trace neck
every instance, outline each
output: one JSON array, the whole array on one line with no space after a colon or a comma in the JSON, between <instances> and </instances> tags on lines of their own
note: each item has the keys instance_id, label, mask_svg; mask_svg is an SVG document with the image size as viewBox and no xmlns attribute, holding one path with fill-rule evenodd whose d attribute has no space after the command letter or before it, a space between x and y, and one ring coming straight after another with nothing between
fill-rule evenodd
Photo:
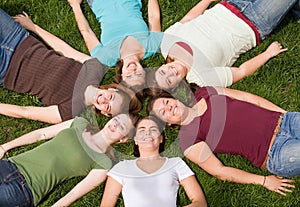
<instances>
[{"instance_id":1,"label":"neck","mask_svg":"<svg viewBox=\"0 0 300 207\"><path fill-rule=\"evenodd\" d=\"M84 95L85 101L86 106L92 105L94 103L94 99L97 91L99 89L94 86L90 85L86 88Z\"/></svg>"},{"instance_id":2,"label":"neck","mask_svg":"<svg viewBox=\"0 0 300 207\"><path fill-rule=\"evenodd\" d=\"M97 149L102 152L106 152L111 146L112 142L111 144L106 138L105 134L103 134L100 130L99 132L91 136L91 140L94 144Z\"/></svg>"},{"instance_id":3,"label":"neck","mask_svg":"<svg viewBox=\"0 0 300 207\"><path fill-rule=\"evenodd\" d=\"M197 117L202 115L206 112L207 108L207 105L205 99L202 98L202 99L195 104L192 108L188 107L188 111L187 115L181 123L181 125L186 125L190 123Z\"/></svg>"},{"instance_id":4,"label":"neck","mask_svg":"<svg viewBox=\"0 0 300 207\"><path fill-rule=\"evenodd\" d=\"M161 157L158 151L152 152L154 151L148 152L143 152L145 151L141 152L140 153L140 157L137 159L144 160L156 160L161 158Z\"/></svg>"},{"instance_id":5,"label":"neck","mask_svg":"<svg viewBox=\"0 0 300 207\"><path fill-rule=\"evenodd\" d=\"M121 48L120 49L120 55L121 59L127 58L130 57L136 57L139 61L143 57L145 52L143 47L134 37L130 36L126 37L122 44Z\"/></svg>"}]
</instances>

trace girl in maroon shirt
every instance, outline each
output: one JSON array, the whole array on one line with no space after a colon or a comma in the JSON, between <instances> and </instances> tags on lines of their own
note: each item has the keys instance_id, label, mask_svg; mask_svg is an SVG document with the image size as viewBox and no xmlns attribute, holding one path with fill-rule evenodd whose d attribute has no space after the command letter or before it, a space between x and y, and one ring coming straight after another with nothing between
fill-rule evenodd
<instances>
[{"instance_id":1,"label":"girl in maroon shirt","mask_svg":"<svg viewBox=\"0 0 300 207\"><path fill-rule=\"evenodd\" d=\"M179 134L180 145L185 156L209 173L223 180L232 181L247 184L259 184L282 195L294 188L294 185L290 184L291 180L273 175L269 176L263 176L250 173L235 168L224 166L212 152L220 153L239 154L250 160L254 166L258 167L265 168L272 173L281 176L290 177L300 175L300 130L298 129L300 125L300 113L296 112L287 112L264 98L248 93L236 90L225 88L204 87L199 89L195 93L195 104L191 107L187 106L167 93L163 92L152 98L149 102L147 108L149 113L152 113L167 123L171 124L182 125ZM289 140L287 143L281 140ZM288 151L293 148L292 152Z\"/></svg>"}]
</instances>

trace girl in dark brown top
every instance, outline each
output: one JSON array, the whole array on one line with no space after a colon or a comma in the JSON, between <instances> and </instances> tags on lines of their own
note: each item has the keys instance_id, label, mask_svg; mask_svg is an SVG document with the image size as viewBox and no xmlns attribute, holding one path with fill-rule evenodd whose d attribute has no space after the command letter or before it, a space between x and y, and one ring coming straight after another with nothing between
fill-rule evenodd
<instances>
[{"instance_id":1,"label":"girl in dark brown top","mask_svg":"<svg viewBox=\"0 0 300 207\"><path fill-rule=\"evenodd\" d=\"M94 59L89 56L74 49L65 42L36 25L30 20L26 13L14 17L15 21L1 9L0 12L1 19L0 26L4 28L0 38L1 50L1 58L4 64L0 64L0 82L4 87L17 92L24 93L29 93L37 96L45 105L44 107L30 106L19 106L7 104L0 104L0 112L1 114L18 118L24 118L51 123L56 123L70 119L78 115L88 106L92 105L103 114L108 116L118 114L124 109L128 112L137 112L140 108L139 101L126 89L116 85L104 86L97 88L105 73L104 67L98 60ZM50 50L42 43L30 35L24 28L38 35L50 46L56 51ZM18 21L23 27L19 26Z\"/></svg>"}]
</instances>

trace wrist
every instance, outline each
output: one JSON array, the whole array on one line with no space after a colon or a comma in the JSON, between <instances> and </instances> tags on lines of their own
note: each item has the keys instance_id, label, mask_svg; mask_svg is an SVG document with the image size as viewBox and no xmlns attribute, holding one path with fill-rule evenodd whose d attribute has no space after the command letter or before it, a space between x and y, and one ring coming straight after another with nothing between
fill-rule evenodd
<instances>
[{"instance_id":1,"label":"wrist","mask_svg":"<svg viewBox=\"0 0 300 207\"><path fill-rule=\"evenodd\" d=\"M3 154L7 153L7 150L2 146L4 145L0 145L0 149L5 153Z\"/></svg>"},{"instance_id":2,"label":"wrist","mask_svg":"<svg viewBox=\"0 0 300 207\"><path fill-rule=\"evenodd\" d=\"M266 176L263 176L263 179L262 186L265 187L266 180Z\"/></svg>"}]
</instances>

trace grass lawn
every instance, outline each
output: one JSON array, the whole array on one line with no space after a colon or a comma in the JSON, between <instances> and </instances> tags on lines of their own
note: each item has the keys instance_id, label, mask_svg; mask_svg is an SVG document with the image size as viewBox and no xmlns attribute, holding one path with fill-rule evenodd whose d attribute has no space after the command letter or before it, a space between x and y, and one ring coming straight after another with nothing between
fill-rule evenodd
<instances>
[{"instance_id":1,"label":"grass lawn","mask_svg":"<svg viewBox=\"0 0 300 207\"><path fill-rule=\"evenodd\" d=\"M236 63L238 65L265 50L270 43L276 40L280 42L288 51L271 60L252 75L232 86L232 88L243 90L262 96L289 111L300 111L300 95L299 91L300 81L300 25L289 14L267 40L257 47L242 55ZM300 176L295 178L296 189L285 197L270 191L260 186L238 184L219 180L209 175L197 166L186 160L189 165L195 173L204 191L209 206L214 207L238 206L243 207L249 206L266 207L295 207L300 206ZM71 9L66 0L0 0L0 7L12 16L24 11L28 13L34 22L67 42L76 49L88 53L84 42L79 32ZM11 118L0 115L0 143L6 142L33 130L48 125L40 122ZM177 21L194 5L199 1L195 0L159 0L162 14L162 26L164 30ZM22 105L42 105L40 101L34 96L15 93L0 87L0 102ZM268 173L254 167L244 157L229 155L217 155L225 165L236 167L246 171L263 175L268 175ZM63 183L53 190L39 205L40 207L49 206L67 193L82 178L76 178ZM99 206L103 191L104 183L84 197L75 202L71 206ZM167 156L179 155L176 139L177 130L167 130ZM82 6L88 20L95 33L99 35L101 31L97 22L85 1ZM158 55L144 61L144 66L158 66L161 62L162 58ZM33 145L18 148L10 151L7 155L12 156L21 153L38 145L38 143ZM117 146L118 151L122 151L126 155L131 155L132 143L128 143ZM178 199L178 206L183 206L189 203L184 191L180 188ZM101 84L110 83L114 74L114 68L111 68ZM146 19L147 0L143 0L143 14ZM117 206L124 206L121 196Z\"/></svg>"}]
</instances>

